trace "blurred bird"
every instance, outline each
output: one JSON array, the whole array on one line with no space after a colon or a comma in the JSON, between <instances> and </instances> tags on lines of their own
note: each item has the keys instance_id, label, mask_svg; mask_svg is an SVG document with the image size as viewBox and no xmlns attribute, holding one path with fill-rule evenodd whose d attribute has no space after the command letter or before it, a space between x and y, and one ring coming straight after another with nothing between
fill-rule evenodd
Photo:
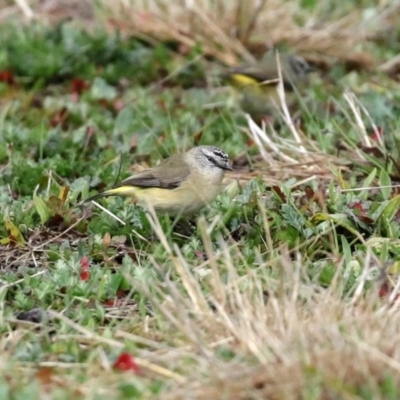
<instances>
[{"instance_id":1,"label":"blurred bird","mask_svg":"<svg viewBox=\"0 0 400 400\"><path fill-rule=\"evenodd\" d=\"M247 64L232 68L222 75L222 80L237 90L241 94L240 105L243 111L249 114L257 121L262 120L264 117L276 115L279 104L279 100L276 89L279 81L278 67L275 53L270 51L266 53L262 59L258 62L253 64ZM315 70L301 56L286 54L279 54L280 63L283 83L286 94L286 100L289 107L292 106L295 100L295 89L308 81L308 74Z\"/></svg>"}]
</instances>

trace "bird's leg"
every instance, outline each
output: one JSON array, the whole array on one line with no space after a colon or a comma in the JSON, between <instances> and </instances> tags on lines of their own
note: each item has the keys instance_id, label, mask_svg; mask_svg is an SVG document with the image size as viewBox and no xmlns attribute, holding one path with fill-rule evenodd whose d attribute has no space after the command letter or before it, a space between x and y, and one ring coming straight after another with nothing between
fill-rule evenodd
<instances>
[{"instance_id":1,"label":"bird's leg","mask_svg":"<svg viewBox=\"0 0 400 400\"><path fill-rule=\"evenodd\" d=\"M170 233L186 238L188 238L192 236L195 231L195 225L188 217L180 215L179 215L174 218L175 219L170 219L171 223Z\"/></svg>"}]
</instances>

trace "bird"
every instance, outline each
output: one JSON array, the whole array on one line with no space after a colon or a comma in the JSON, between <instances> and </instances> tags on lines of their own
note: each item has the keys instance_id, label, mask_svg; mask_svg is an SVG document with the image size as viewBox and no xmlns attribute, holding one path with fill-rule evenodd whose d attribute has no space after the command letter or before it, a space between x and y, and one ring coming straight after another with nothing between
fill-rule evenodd
<instances>
[{"instance_id":1,"label":"bird","mask_svg":"<svg viewBox=\"0 0 400 400\"><path fill-rule=\"evenodd\" d=\"M127 178L114 187L84 200L86 202L109 196L118 196L131 197L146 208L153 208L157 213L161 213L171 216L194 214L202 208L213 201L222 189L222 182L226 171L233 171L228 155L218 147L209 145L195 146L185 153L174 154L157 165Z\"/></svg>"},{"instance_id":2,"label":"bird","mask_svg":"<svg viewBox=\"0 0 400 400\"><path fill-rule=\"evenodd\" d=\"M268 51L259 62L252 64L246 64L233 67L221 76L223 81L227 83L237 90L241 94L240 105L243 111L251 115L255 120L259 120L268 115L275 115L277 110L276 105L279 104L279 100L276 89L279 81L278 67L275 52ZM283 84L286 93L294 92L301 83L307 82L308 74L316 70L309 65L305 59L298 55L284 53L279 55L280 64ZM290 98L295 96L289 96L289 107L294 104L294 99Z\"/></svg>"}]
</instances>

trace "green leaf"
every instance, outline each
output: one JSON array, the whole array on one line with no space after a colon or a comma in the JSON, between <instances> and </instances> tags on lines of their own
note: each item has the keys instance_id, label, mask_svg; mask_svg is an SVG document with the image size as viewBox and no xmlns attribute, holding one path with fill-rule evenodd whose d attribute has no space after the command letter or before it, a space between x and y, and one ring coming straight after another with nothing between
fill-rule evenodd
<instances>
[{"instance_id":1,"label":"green leaf","mask_svg":"<svg viewBox=\"0 0 400 400\"><path fill-rule=\"evenodd\" d=\"M380 206L376 213L378 216L377 222L379 223L379 230L383 230L381 234L386 236L393 237L394 233L393 228L391 224L392 219L394 218L396 214L399 210L400 204L400 195L397 195L394 197L384 205Z\"/></svg>"},{"instance_id":2,"label":"green leaf","mask_svg":"<svg viewBox=\"0 0 400 400\"><path fill-rule=\"evenodd\" d=\"M378 218L383 218L390 222L398 211L399 211L400 205L400 195L395 195L381 210L381 214Z\"/></svg>"},{"instance_id":3,"label":"green leaf","mask_svg":"<svg viewBox=\"0 0 400 400\"><path fill-rule=\"evenodd\" d=\"M299 239L300 233L294 228L290 226L286 227L283 227L276 232L276 236L275 239L282 242L286 243L291 247L295 246L296 244Z\"/></svg>"},{"instance_id":4,"label":"green leaf","mask_svg":"<svg viewBox=\"0 0 400 400\"><path fill-rule=\"evenodd\" d=\"M351 248L347 239L344 235L341 235L341 239L342 251L346 265L352 261L352 253Z\"/></svg>"},{"instance_id":5,"label":"green leaf","mask_svg":"<svg viewBox=\"0 0 400 400\"><path fill-rule=\"evenodd\" d=\"M391 179L389 175L386 170L382 169L380 173L379 180L379 185L382 186L381 190L383 198L386 200L389 198L392 191L392 189L391 187L387 187L392 185Z\"/></svg>"},{"instance_id":6,"label":"green leaf","mask_svg":"<svg viewBox=\"0 0 400 400\"><path fill-rule=\"evenodd\" d=\"M134 128L134 124L135 120L134 115L134 111L129 107L124 107L118 114L115 120L114 128L114 132L117 134L126 134L133 130Z\"/></svg>"},{"instance_id":7,"label":"green leaf","mask_svg":"<svg viewBox=\"0 0 400 400\"><path fill-rule=\"evenodd\" d=\"M317 0L301 0L300 4L302 9L314 10L317 4Z\"/></svg>"},{"instance_id":8,"label":"green leaf","mask_svg":"<svg viewBox=\"0 0 400 400\"><path fill-rule=\"evenodd\" d=\"M301 233L306 223L306 218L301 214L292 206L288 204L283 204L281 207L283 217L289 225L293 227Z\"/></svg>"},{"instance_id":9,"label":"green leaf","mask_svg":"<svg viewBox=\"0 0 400 400\"><path fill-rule=\"evenodd\" d=\"M51 210L46 204L43 199L42 199L35 194L33 194L33 200L37 211L40 217L42 224L46 223L50 217L52 213Z\"/></svg>"},{"instance_id":10,"label":"green leaf","mask_svg":"<svg viewBox=\"0 0 400 400\"><path fill-rule=\"evenodd\" d=\"M377 174L377 168L374 168L367 177L364 181L361 187L364 187L366 188L371 187ZM360 200L367 200L368 196L370 191L368 189L361 192L360 192L359 196Z\"/></svg>"},{"instance_id":11,"label":"green leaf","mask_svg":"<svg viewBox=\"0 0 400 400\"><path fill-rule=\"evenodd\" d=\"M117 97L117 92L115 88L107 83L104 79L98 77L94 79L91 89L91 94L93 99L97 99L99 100L103 99L108 100L113 100Z\"/></svg>"}]
</instances>

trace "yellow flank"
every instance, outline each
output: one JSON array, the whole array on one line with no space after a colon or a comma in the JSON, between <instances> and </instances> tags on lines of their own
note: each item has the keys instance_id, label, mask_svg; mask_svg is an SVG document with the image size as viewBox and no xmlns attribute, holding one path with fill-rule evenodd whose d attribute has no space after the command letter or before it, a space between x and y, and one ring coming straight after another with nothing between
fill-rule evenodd
<instances>
[{"instance_id":1,"label":"yellow flank","mask_svg":"<svg viewBox=\"0 0 400 400\"><path fill-rule=\"evenodd\" d=\"M211 182L200 190L192 184L184 182L181 186L172 190L168 189L155 187L143 188L135 186L123 186L105 191L103 195L119 195L133 198L140 204L146 207L151 207L160 212L164 212L170 215L183 214L189 214L194 212L203 206L211 202L221 191L221 183L215 184Z\"/></svg>"},{"instance_id":2,"label":"yellow flank","mask_svg":"<svg viewBox=\"0 0 400 400\"><path fill-rule=\"evenodd\" d=\"M123 186L119 187L107 190L103 193L105 197L106 196L108 195L110 196L114 195L118 195L137 198L137 195L138 191L143 190L141 188L133 186Z\"/></svg>"},{"instance_id":3,"label":"yellow flank","mask_svg":"<svg viewBox=\"0 0 400 400\"><path fill-rule=\"evenodd\" d=\"M246 75L242 74L235 73L231 75L230 76L232 86L234 86L240 89L255 85L256 86L260 86L258 81L255 79Z\"/></svg>"},{"instance_id":4,"label":"yellow flank","mask_svg":"<svg viewBox=\"0 0 400 400\"><path fill-rule=\"evenodd\" d=\"M231 86L241 91L251 91L252 93L269 94L276 92L277 80L273 80L261 82L253 78L243 74L239 74L235 73L230 76L230 82Z\"/></svg>"}]
</instances>

